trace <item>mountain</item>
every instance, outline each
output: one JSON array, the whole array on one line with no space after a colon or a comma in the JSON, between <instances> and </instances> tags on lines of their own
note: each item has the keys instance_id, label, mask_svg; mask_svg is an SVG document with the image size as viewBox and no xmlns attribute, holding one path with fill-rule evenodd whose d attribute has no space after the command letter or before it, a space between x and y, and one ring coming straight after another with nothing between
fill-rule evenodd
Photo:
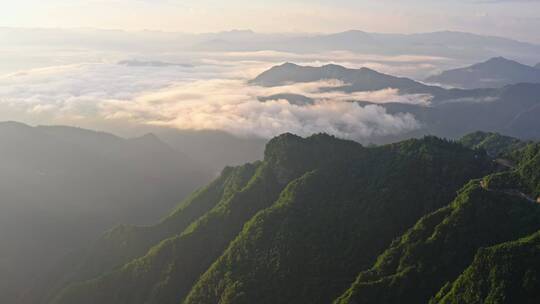
<instances>
[{"instance_id":1,"label":"mountain","mask_svg":"<svg viewBox=\"0 0 540 304\"><path fill-rule=\"evenodd\" d=\"M459 141L463 145L472 149L481 149L486 151L488 155L492 157L503 156L507 155L514 151L518 150L525 147L527 143L516 138L511 137L502 135L497 133L487 132L478 131L473 133L468 134L462 137Z\"/></svg>"},{"instance_id":2,"label":"mountain","mask_svg":"<svg viewBox=\"0 0 540 304\"><path fill-rule=\"evenodd\" d=\"M540 121L534 118L540 111L540 84L523 84L510 85L499 89L486 89L484 97L480 95L476 97L451 99L434 104L430 107L422 107L411 105L396 105L388 104L382 105L390 113L404 112L412 113L424 126L416 131L420 134L432 134L444 137L457 138L462 135L479 130L499 133L525 140L540 139ZM411 136L411 133L404 136Z\"/></svg>"},{"instance_id":3,"label":"mountain","mask_svg":"<svg viewBox=\"0 0 540 304\"><path fill-rule=\"evenodd\" d=\"M535 65L535 68L540 69L540 63L539 63Z\"/></svg>"},{"instance_id":4,"label":"mountain","mask_svg":"<svg viewBox=\"0 0 540 304\"><path fill-rule=\"evenodd\" d=\"M373 268L361 273L348 291L334 303L425 303L441 289L446 282L454 280L473 261L475 253L481 248L516 239L538 231L540 227L540 207L521 198L482 190L477 181L465 187L451 205L425 217L380 255Z\"/></svg>"},{"instance_id":5,"label":"mountain","mask_svg":"<svg viewBox=\"0 0 540 304\"><path fill-rule=\"evenodd\" d=\"M264 157L264 150L268 139L253 137L239 137L223 131L215 130L180 130L168 128L156 128L153 132L166 143L177 150L181 151L188 157L198 163L202 164L217 176L224 167L239 165L249 162L254 162L260 160Z\"/></svg>"},{"instance_id":6,"label":"mountain","mask_svg":"<svg viewBox=\"0 0 540 304\"><path fill-rule=\"evenodd\" d=\"M540 299L540 294L537 287L539 282L540 272L539 255L540 257L540 232L531 235L515 241L505 243L481 250L477 253L473 262L456 281L445 286L430 303L439 303L443 304L454 303L537 303Z\"/></svg>"},{"instance_id":7,"label":"mountain","mask_svg":"<svg viewBox=\"0 0 540 304\"><path fill-rule=\"evenodd\" d=\"M121 222L139 225L153 223L174 206L180 200L209 179L210 174L204 166L196 163L151 134L131 139L120 138L111 134L69 127L35 127L13 122L1 122L0 127L0 190L2 197L0 208L0 270L0 303L18 303L20 295L34 292L27 289L33 284L33 280L44 276L70 252L85 246L106 230ZM35 257L39 251L39 260Z\"/></svg>"},{"instance_id":8,"label":"mountain","mask_svg":"<svg viewBox=\"0 0 540 304\"><path fill-rule=\"evenodd\" d=\"M213 51L275 51L312 54L316 52L345 51L367 54L390 55L419 55L440 57L471 61L483 60L487 57L504 56L515 58L526 62L538 60L538 54L540 46L501 37L489 36L453 31L443 31L427 33L405 34L373 33L357 30L350 30L343 32L324 34L265 34L250 32L243 35L230 36L225 33L221 34L204 35L198 37L201 41L194 46L194 50Z\"/></svg>"},{"instance_id":9,"label":"mountain","mask_svg":"<svg viewBox=\"0 0 540 304\"><path fill-rule=\"evenodd\" d=\"M440 84L448 86L471 89L478 88L495 88L518 83L540 83L540 70L536 68L503 58L504 57L497 57L481 63L475 64L471 66L442 72L438 75L432 76L426 79L426 82Z\"/></svg>"},{"instance_id":10,"label":"mountain","mask_svg":"<svg viewBox=\"0 0 540 304\"><path fill-rule=\"evenodd\" d=\"M71 258L72 267L60 275L48 277L54 282L48 297L37 303L73 304L98 303L332 303L338 304L390 303L534 303L539 296L536 288L538 277L538 237L540 223L540 145L493 133L475 132L455 142L429 137L369 148L322 134L304 138L286 134L273 139L266 146L265 157L262 161L225 169L217 179L188 198L159 223L148 226L120 226L110 231L86 251Z\"/></svg>"},{"instance_id":11,"label":"mountain","mask_svg":"<svg viewBox=\"0 0 540 304\"><path fill-rule=\"evenodd\" d=\"M515 151L518 166L508 171L487 176L483 179L472 181L462 189L456 199L449 205L423 218L381 254L371 269L361 272L353 284L335 303L426 303L436 294L445 301L435 300L432 303L516 303L506 298L516 293L500 287L506 282L510 283L504 270L500 272L492 264L485 264L486 254L498 249L481 249L502 243L511 242L540 230L540 206L535 201L540 194L540 144L531 144L525 148ZM534 272L530 274L520 270L529 267L519 254L513 258L505 256L503 269L511 269L516 270L512 278L517 282L534 278ZM484 280L471 280L471 269L478 267L479 260L484 267L488 265L493 269L475 273ZM533 303L538 296L537 290L535 296L522 303ZM481 297L487 294L496 294L497 298ZM453 286L446 284L459 278ZM525 292L531 287L523 286ZM471 288L475 288L478 292L471 292ZM517 267L507 268L509 264ZM502 273L504 278L497 277ZM463 284L467 279L468 285ZM480 284L483 289L478 290Z\"/></svg>"},{"instance_id":12,"label":"mountain","mask_svg":"<svg viewBox=\"0 0 540 304\"><path fill-rule=\"evenodd\" d=\"M440 137L457 138L465 134L479 130L490 132L496 132L527 140L540 138L540 122L537 118L540 113L540 84L524 83L510 85L500 88L472 89L468 90L458 89L447 89L425 85L410 79L385 75L369 69L350 69L335 65L328 65L320 67L309 67L288 63L272 68L264 72L251 81L252 85L275 86L285 84L310 82L322 80L338 80L344 82L343 86L328 88L321 88L322 91L338 91L342 93L352 93L359 91L371 91L389 88L399 89L399 94L422 94L431 96L430 106L396 102L375 103L355 100L353 94L350 101L355 101L359 106L376 105L384 108L391 115L406 113L413 115L421 127L411 132L385 137L375 137L360 139L367 142L384 143L394 142L408 138L432 134ZM317 101L314 96L307 97L295 94L289 94L284 87L282 93L258 98L262 100L285 99L290 103L302 106L307 106Z\"/></svg>"},{"instance_id":13,"label":"mountain","mask_svg":"<svg viewBox=\"0 0 540 304\"><path fill-rule=\"evenodd\" d=\"M345 84L339 89L352 92L359 91L374 91L389 88L393 88L398 89L404 93L429 93L440 88L427 86L407 78L402 78L384 74L378 72L367 68L353 69L349 69L339 65L329 64L321 67L301 66L291 63L287 63L273 67L259 75L254 79L249 84L270 87L283 85L291 83L300 83L313 82L327 80L339 80Z\"/></svg>"},{"instance_id":14,"label":"mountain","mask_svg":"<svg viewBox=\"0 0 540 304\"><path fill-rule=\"evenodd\" d=\"M507 38L452 31L445 31L409 34L377 33L355 30L333 33L301 33L297 34L279 33L259 33L248 30L237 30L213 33L192 34L179 32L106 30L94 29L36 29L0 27L1 46L23 46L63 48L67 47L118 51L131 53L134 48L146 52L215 51L281 51L301 53L310 53L330 51L348 51L368 54L391 55L422 55L471 60L481 60L487 57L503 56L516 58L525 62L537 62L540 46Z\"/></svg>"},{"instance_id":15,"label":"mountain","mask_svg":"<svg viewBox=\"0 0 540 304\"><path fill-rule=\"evenodd\" d=\"M329 80L336 80L343 83L335 87L324 87L320 89L322 92L337 91L347 93L374 91L386 89L394 89L398 90L399 95L420 94L431 96L431 102L435 104L443 101L454 100L483 98L491 96L496 91L487 89L479 90L446 89L436 86L426 85L408 78L400 77L384 74L368 68L350 69L339 65L331 64L319 67L307 66L302 66L291 63L284 63L284 64L273 67L257 76L248 82L252 85L271 87L276 87L289 84L315 82ZM299 96L284 93L278 95L292 103L297 103ZM275 97L262 97L263 100L270 99L275 99Z\"/></svg>"},{"instance_id":16,"label":"mountain","mask_svg":"<svg viewBox=\"0 0 540 304\"><path fill-rule=\"evenodd\" d=\"M368 68L350 69L339 65L331 64L319 67L307 66L302 66L291 63L286 63L271 68L248 82L252 85L256 85L268 87L275 87L288 84L313 82L329 80L337 80L342 82L341 86L321 88L321 91L337 91L349 93L357 92L376 91L386 89L397 89L400 95L415 94L423 94L432 96L432 102L436 103L441 100L455 99L460 98L473 98L481 94L486 94L482 91L448 90L435 86L431 86L420 83L408 78L392 76L378 72ZM283 93L285 94L277 94L292 103L297 104L300 99L298 95L292 95ZM263 100L274 99L276 95L273 97L262 97ZM309 104L304 97L300 104Z\"/></svg>"},{"instance_id":17,"label":"mountain","mask_svg":"<svg viewBox=\"0 0 540 304\"><path fill-rule=\"evenodd\" d=\"M138 257L145 255L149 249L157 244L162 240L181 233L193 222L210 211L221 201L226 200L246 186L249 181L255 174L259 164L255 163L236 167L228 167L224 169L219 177L205 187L198 190L180 204L167 216L158 223L150 226L120 225L106 232L99 240L88 247L70 256L67 263L62 263L49 277L49 285L45 288L49 291L43 295L39 303L48 303L48 299L60 288L68 283L87 280L108 272L125 264Z\"/></svg>"},{"instance_id":18,"label":"mountain","mask_svg":"<svg viewBox=\"0 0 540 304\"><path fill-rule=\"evenodd\" d=\"M286 100L289 104L302 106L307 105L311 105L315 103L315 100L312 99L303 95L297 94L284 93L282 94L277 94L258 98L259 101L264 102L271 101Z\"/></svg>"},{"instance_id":19,"label":"mountain","mask_svg":"<svg viewBox=\"0 0 540 304\"><path fill-rule=\"evenodd\" d=\"M327 303L337 297L351 283L358 272L369 266L376 256L397 237L423 216L447 204L459 188L470 179L482 176L494 169L486 155L454 143L432 137L417 139L380 147L366 148L357 143L338 139L327 135L317 135L304 139L288 133L271 140L266 148L264 161L224 170L221 176L208 186L197 192L158 225L117 229L105 237L111 246L97 251L103 253L82 260L92 262L75 268L91 270L85 275L74 279L54 297L53 303L179 303L185 298L186 303L283 303L308 302Z\"/></svg>"}]
</instances>

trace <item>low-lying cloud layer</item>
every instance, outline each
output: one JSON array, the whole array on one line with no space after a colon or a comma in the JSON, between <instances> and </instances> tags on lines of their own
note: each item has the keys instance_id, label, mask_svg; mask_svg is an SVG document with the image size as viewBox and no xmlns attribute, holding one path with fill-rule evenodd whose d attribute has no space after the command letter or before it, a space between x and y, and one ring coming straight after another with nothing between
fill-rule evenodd
<instances>
[{"instance_id":1,"label":"low-lying cloud layer","mask_svg":"<svg viewBox=\"0 0 540 304\"><path fill-rule=\"evenodd\" d=\"M108 63L76 64L29 70L0 76L0 120L20 120L33 123L55 124L73 124L88 127L107 128L103 126L128 124L168 126L183 129L215 129L227 131L239 135L269 137L285 132L307 135L317 132L326 132L342 137L362 140L374 136L396 134L416 129L420 125L411 114L392 115L376 104L364 106L349 101L353 100L368 101L375 103L395 102L429 104L429 96L416 95L400 96L398 91L393 89L349 94L341 92L321 92L320 88L337 87L344 84L334 81L327 81L269 88L248 85L247 80L269 66L268 62L252 60L222 61L204 62L192 67L171 65L158 67L152 66L130 66ZM259 101L258 97L282 93L300 94L313 99L315 103L307 105L293 105L284 100Z\"/></svg>"},{"instance_id":2,"label":"low-lying cloud layer","mask_svg":"<svg viewBox=\"0 0 540 304\"><path fill-rule=\"evenodd\" d=\"M377 135L388 135L419 128L419 123L409 114L389 115L382 107L375 105L361 106L357 104L333 99L321 99L311 105L299 106L290 104L284 100L260 102L256 98L266 90L259 87L247 86L243 80L212 80L198 81L169 88L160 91L142 95L131 101L121 100L111 100L101 104L102 113L109 119L118 119L137 120L144 123L171 126L183 129L219 129L242 135L255 135L263 137L271 137L284 132L291 132L302 135L307 135L318 132L327 132L341 137L361 139ZM306 88L316 84L305 84ZM302 87L296 89L302 92Z\"/></svg>"}]
</instances>

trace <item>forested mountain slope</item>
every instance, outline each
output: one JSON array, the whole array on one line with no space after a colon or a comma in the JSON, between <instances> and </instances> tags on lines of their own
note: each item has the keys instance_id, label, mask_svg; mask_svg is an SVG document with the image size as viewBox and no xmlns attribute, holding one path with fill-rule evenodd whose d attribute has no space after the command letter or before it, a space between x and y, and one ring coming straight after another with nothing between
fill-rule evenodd
<instances>
[{"instance_id":1,"label":"forested mountain slope","mask_svg":"<svg viewBox=\"0 0 540 304\"><path fill-rule=\"evenodd\" d=\"M267 145L264 162L252 165L255 170L252 176L250 172L239 186L209 198L200 210L211 208L181 232L183 225L177 225L160 238L148 252L111 272L106 271L95 279L71 285L58 294L52 303L178 303L188 296L186 303L280 303L311 300L326 303L338 296L353 281L356 274L370 264L389 243L421 217L447 204L462 185L472 178L483 176L493 168L485 154L465 148L460 145L431 137L373 148L365 148L356 143L337 139L326 135L318 135L305 139L288 134L274 139ZM191 202L196 202L204 190L193 196ZM144 251L145 246L135 245L136 250ZM121 262L122 257L108 266ZM176 217L184 211L181 207Z\"/></svg>"},{"instance_id":2,"label":"forested mountain slope","mask_svg":"<svg viewBox=\"0 0 540 304\"><path fill-rule=\"evenodd\" d=\"M487 132L478 131L478 132L471 133L464 136L459 140L460 143L467 147L474 149L482 149L486 151L489 156L494 157L502 157L508 154L526 146L527 142L511 137L502 135L497 133Z\"/></svg>"},{"instance_id":3,"label":"forested mountain slope","mask_svg":"<svg viewBox=\"0 0 540 304\"><path fill-rule=\"evenodd\" d=\"M205 187L195 192L183 202L169 215L156 224L148 226L120 225L105 233L97 242L82 250L75 252L49 276L48 285L49 293L44 295L40 301L46 302L49 297L65 284L87 280L111 271L135 258L142 256L152 247L164 239L181 233L190 224L216 206L219 202L227 199L235 192L241 190L254 175L259 164L255 163L242 166L225 168L219 177Z\"/></svg>"},{"instance_id":4,"label":"forested mountain slope","mask_svg":"<svg viewBox=\"0 0 540 304\"><path fill-rule=\"evenodd\" d=\"M362 272L352 286L336 303L427 303L446 282L454 280L472 261L478 249L525 236L540 229L540 207L518 197L488 191L481 188L478 181L474 181L465 188L451 205L425 217L381 255L372 269Z\"/></svg>"},{"instance_id":5,"label":"forested mountain slope","mask_svg":"<svg viewBox=\"0 0 540 304\"><path fill-rule=\"evenodd\" d=\"M486 260L491 258L491 252L496 252L504 246L483 251L482 248L519 239L540 230L540 207L535 200L539 196L540 176L540 144L529 144L528 146L514 151L512 156L517 163L516 168L506 172L489 175L480 180L474 180L464 187L453 203L425 217L386 250L371 269L360 273L356 281L335 303L426 303L437 294L438 290L444 287L438 297L445 303L519 303L504 297L505 292L498 289L509 284L507 276L492 275L489 271L479 271L479 264L485 265ZM525 280L528 274L520 270L526 267L517 255L509 255L502 268L506 270L508 265L515 265L517 271L512 274L514 279ZM471 278L473 274L488 281L474 283ZM451 286L446 284L455 280L473 262L472 266ZM476 288L479 294L475 295L470 288ZM535 299L524 297L515 297L512 299ZM530 288L525 286L523 291L530 292ZM535 251L528 251L530 259ZM438 299L431 302L438 303Z\"/></svg>"},{"instance_id":6,"label":"forested mountain slope","mask_svg":"<svg viewBox=\"0 0 540 304\"><path fill-rule=\"evenodd\" d=\"M431 303L452 304L456 303L471 304L491 304L514 303L532 304L540 302L540 292L538 288L540 281L540 231L530 236L518 240L479 250L473 262L461 276L452 284L447 285L443 289Z\"/></svg>"}]
</instances>

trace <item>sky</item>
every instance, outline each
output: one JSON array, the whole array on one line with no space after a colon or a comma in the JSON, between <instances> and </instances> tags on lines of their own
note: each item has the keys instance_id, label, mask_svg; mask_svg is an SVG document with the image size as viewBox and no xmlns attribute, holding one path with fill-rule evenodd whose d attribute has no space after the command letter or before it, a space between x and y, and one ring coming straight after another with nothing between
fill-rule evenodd
<instances>
[{"instance_id":1,"label":"sky","mask_svg":"<svg viewBox=\"0 0 540 304\"><path fill-rule=\"evenodd\" d=\"M373 32L427 32L441 30L455 30L512 37L520 40L540 43L540 36L537 30L540 26L540 0L390 0L199 0L195 1L187 0L20 0L16 1L3 1L0 12L0 26L41 28L42 27L68 28L81 27L132 30L148 29L153 30L191 32L211 32L235 29L249 29L260 32L334 32L352 29L356 29Z\"/></svg>"}]
</instances>

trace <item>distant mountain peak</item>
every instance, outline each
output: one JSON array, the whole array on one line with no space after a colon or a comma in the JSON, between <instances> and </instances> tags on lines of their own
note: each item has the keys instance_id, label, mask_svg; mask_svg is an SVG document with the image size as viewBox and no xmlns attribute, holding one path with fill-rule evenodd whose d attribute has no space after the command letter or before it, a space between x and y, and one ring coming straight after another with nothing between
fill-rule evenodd
<instances>
[{"instance_id":1,"label":"distant mountain peak","mask_svg":"<svg viewBox=\"0 0 540 304\"><path fill-rule=\"evenodd\" d=\"M144 134L145 135L139 137L140 139L149 140L162 141L153 133L148 133Z\"/></svg>"},{"instance_id":2,"label":"distant mountain peak","mask_svg":"<svg viewBox=\"0 0 540 304\"><path fill-rule=\"evenodd\" d=\"M140 145L145 145L149 147L165 147L170 148L167 144L162 141L159 137L152 133L148 133L138 137L136 137L129 140L133 143L136 143Z\"/></svg>"},{"instance_id":3,"label":"distant mountain peak","mask_svg":"<svg viewBox=\"0 0 540 304\"><path fill-rule=\"evenodd\" d=\"M484 64L516 64L521 65L519 62L505 58L506 57L498 56L500 57L495 57L491 58L484 62L477 65Z\"/></svg>"},{"instance_id":4,"label":"distant mountain peak","mask_svg":"<svg viewBox=\"0 0 540 304\"><path fill-rule=\"evenodd\" d=\"M14 121L4 121L0 122L0 127L4 127L21 128L31 128L30 126L23 123L18 122Z\"/></svg>"},{"instance_id":5,"label":"distant mountain peak","mask_svg":"<svg viewBox=\"0 0 540 304\"><path fill-rule=\"evenodd\" d=\"M292 68L300 67L300 66L294 63L290 62L286 62L281 65L277 66L274 67Z\"/></svg>"},{"instance_id":6,"label":"distant mountain peak","mask_svg":"<svg viewBox=\"0 0 540 304\"><path fill-rule=\"evenodd\" d=\"M357 30L353 29L354 30L350 30L339 33L337 34L346 35L368 35L370 34L366 32L361 30Z\"/></svg>"},{"instance_id":7,"label":"distant mountain peak","mask_svg":"<svg viewBox=\"0 0 540 304\"><path fill-rule=\"evenodd\" d=\"M462 68L452 69L426 79L427 82L469 89L482 88L498 88L513 84L522 83L540 83L540 70L535 68L504 57L494 57L486 61Z\"/></svg>"},{"instance_id":8,"label":"distant mountain peak","mask_svg":"<svg viewBox=\"0 0 540 304\"><path fill-rule=\"evenodd\" d=\"M352 69L336 64L332 63L317 67L315 66L302 66L289 62L287 62L281 65L273 67L257 76L251 83L267 86L275 86L287 83L311 82L326 79L336 79L351 83L356 81L353 79L364 74L368 75L375 74L382 76L392 77L393 76L381 74L371 69L363 67L359 69Z\"/></svg>"},{"instance_id":9,"label":"distant mountain peak","mask_svg":"<svg viewBox=\"0 0 540 304\"><path fill-rule=\"evenodd\" d=\"M336 80L341 81L345 84L340 88L350 92L375 91L390 88L396 89L405 94L435 94L439 92L439 88L430 87L410 79L397 77L381 73L365 67L354 69L335 64L329 64L321 66L302 66L290 63L286 63L279 66L275 66L259 75L249 83L269 87L281 86L285 84L315 82L325 80Z\"/></svg>"},{"instance_id":10,"label":"distant mountain peak","mask_svg":"<svg viewBox=\"0 0 540 304\"><path fill-rule=\"evenodd\" d=\"M486 62L505 62L512 61L504 57L500 56L496 57L494 57L487 60Z\"/></svg>"},{"instance_id":11,"label":"distant mountain peak","mask_svg":"<svg viewBox=\"0 0 540 304\"><path fill-rule=\"evenodd\" d=\"M327 64L323 66L320 68L329 70L346 71L347 69L347 68L343 66L336 64Z\"/></svg>"},{"instance_id":12,"label":"distant mountain peak","mask_svg":"<svg viewBox=\"0 0 540 304\"><path fill-rule=\"evenodd\" d=\"M361 67L359 70L364 72L368 72L372 73L383 74L373 69L365 67Z\"/></svg>"}]
</instances>

